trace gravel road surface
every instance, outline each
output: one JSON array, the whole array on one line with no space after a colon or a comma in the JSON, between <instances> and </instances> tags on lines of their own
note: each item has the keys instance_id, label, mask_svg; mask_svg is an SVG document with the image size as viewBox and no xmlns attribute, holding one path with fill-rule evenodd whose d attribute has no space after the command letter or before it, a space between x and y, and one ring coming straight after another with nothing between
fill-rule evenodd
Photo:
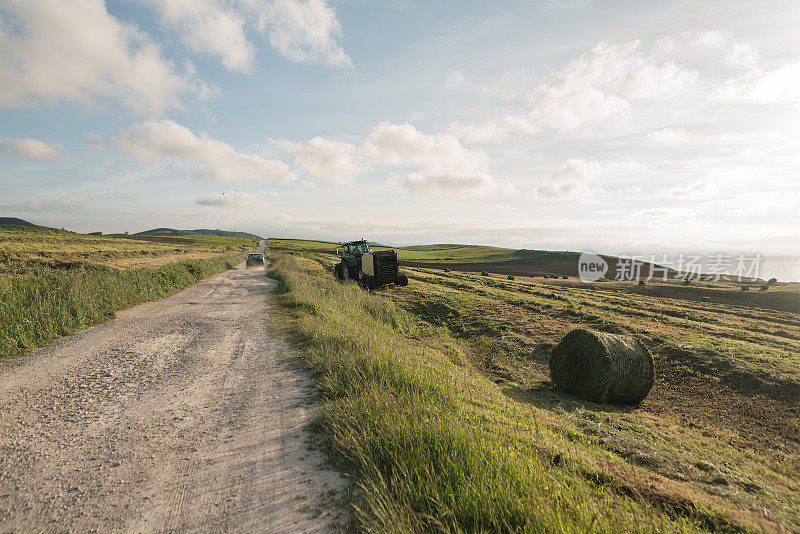
<instances>
[{"instance_id":1,"label":"gravel road surface","mask_svg":"<svg viewBox=\"0 0 800 534\"><path fill-rule=\"evenodd\" d=\"M314 412L309 378L285 361L290 349L274 332L265 297L274 285L262 269L240 267L209 278L170 297L119 313L116 319L69 336L19 358L0 364L0 532L56 531L143 532L185 531L320 532L336 526L335 494L345 486L339 474L325 468L320 454L307 447L311 438L305 428Z\"/></svg>"}]
</instances>

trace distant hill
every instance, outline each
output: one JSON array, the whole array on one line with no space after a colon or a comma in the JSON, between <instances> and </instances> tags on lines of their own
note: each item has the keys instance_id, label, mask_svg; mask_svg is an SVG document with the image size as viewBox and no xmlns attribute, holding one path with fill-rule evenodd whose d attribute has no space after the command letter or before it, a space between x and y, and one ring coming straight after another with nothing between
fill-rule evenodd
<instances>
[{"instance_id":1,"label":"distant hill","mask_svg":"<svg viewBox=\"0 0 800 534\"><path fill-rule=\"evenodd\" d=\"M11 217L0 217L0 225L13 225L31 227L36 227L39 226L29 222L22 219Z\"/></svg>"},{"instance_id":2,"label":"distant hill","mask_svg":"<svg viewBox=\"0 0 800 534\"><path fill-rule=\"evenodd\" d=\"M226 237L255 238L261 239L261 237L250 233L231 231L225 231L217 229L207 229L181 230L170 228L158 228L150 230L137 233L132 235L139 236L166 236L207 235Z\"/></svg>"}]
</instances>

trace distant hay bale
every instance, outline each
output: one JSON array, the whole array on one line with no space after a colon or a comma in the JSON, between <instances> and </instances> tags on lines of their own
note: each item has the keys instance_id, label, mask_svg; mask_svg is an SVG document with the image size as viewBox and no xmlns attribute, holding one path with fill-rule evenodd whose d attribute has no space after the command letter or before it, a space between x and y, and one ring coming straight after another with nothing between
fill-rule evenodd
<instances>
[{"instance_id":1,"label":"distant hay bale","mask_svg":"<svg viewBox=\"0 0 800 534\"><path fill-rule=\"evenodd\" d=\"M568 279L568 275L562 275L562 279Z\"/></svg>"},{"instance_id":2,"label":"distant hay bale","mask_svg":"<svg viewBox=\"0 0 800 534\"><path fill-rule=\"evenodd\" d=\"M481 276L489 276L489 273L485 271L482 271L481 274Z\"/></svg>"},{"instance_id":3,"label":"distant hay bale","mask_svg":"<svg viewBox=\"0 0 800 534\"><path fill-rule=\"evenodd\" d=\"M778 278L771 278L770 280L769 278L768 284L773 285L771 284L776 284L778 282L777 279Z\"/></svg>"},{"instance_id":4,"label":"distant hay bale","mask_svg":"<svg viewBox=\"0 0 800 534\"><path fill-rule=\"evenodd\" d=\"M683 284L686 285L690 285L691 281L691 280L687 278L687 279L684 280Z\"/></svg>"},{"instance_id":5,"label":"distant hay bale","mask_svg":"<svg viewBox=\"0 0 800 534\"><path fill-rule=\"evenodd\" d=\"M443 271L447 273L451 272L452 271L448 268L444 268Z\"/></svg>"},{"instance_id":6,"label":"distant hay bale","mask_svg":"<svg viewBox=\"0 0 800 534\"><path fill-rule=\"evenodd\" d=\"M745 285L744 284L741 288L742 291L749 291L749 286Z\"/></svg>"},{"instance_id":7,"label":"distant hay bale","mask_svg":"<svg viewBox=\"0 0 800 534\"><path fill-rule=\"evenodd\" d=\"M508 275L507 278L509 280L515 280L515 276L513 275Z\"/></svg>"},{"instance_id":8,"label":"distant hay bale","mask_svg":"<svg viewBox=\"0 0 800 534\"><path fill-rule=\"evenodd\" d=\"M635 404L641 402L648 394L654 383L655 368L652 356L646 347L636 339L630 336L596 332L580 328L570 331L552 350L550 360L551 377L559 390L576 395L589 401L622 404Z\"/></svg>"},{"instance_id":9,"label":"distant hay bale","mask_svg":"<svg viewBox=\"0 0 800 534\"><path fill-rule=\"evenodd\" d=\"M769 289L769 285L767 284L765 284L760 286L760 291L767 291Z\"/></svg>"}]
</instances>

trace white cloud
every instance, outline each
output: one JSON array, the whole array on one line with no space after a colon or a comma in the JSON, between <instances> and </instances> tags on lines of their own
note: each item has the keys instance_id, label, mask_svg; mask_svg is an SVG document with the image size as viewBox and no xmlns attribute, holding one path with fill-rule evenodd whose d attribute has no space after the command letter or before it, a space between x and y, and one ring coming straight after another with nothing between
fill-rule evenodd
<instances>
[{"instance_id":1,"label":"white cloud","mask_svg":"<svg viewBox=\"0 0 800 534\"><path fill-rule=\"evenodd\" d=\"M295 62L310 63L321 62L329 65L350 68L351 60L338 42L342 34L341 26L334 11L325 0L274 0L268 3L261 0L243 0L258 16L258 26L263 31L267 31L270 44L283 56Z\"/></svg>"},{"instance_id":2,"label":"white cloud","mask_svg":"<svg viewBox=\"0 0 800 534\"><path fill-rule=\"evenodd\" d=\"M446 133L471 144L498 143L506 140L509 134L508 129L496 121L487 121L482 123L472 122L468 123L454 122L449 125L446 131Z\"/></svg>"},{"instance_id":3,"label":"white cloud","mask_svg":"<svg viewBox=\"0 0 800 534\"><path fill-rule=\"evenodd\" d=\"M125 193L118 191L108 191L106 192L99 192L90 194L88 198L97 199L126 200L134 200L135 197L129 193Z\"/></svg>"},{"instance_id":4,"label":"white cloud","mask_svg":"<svg viewBox=\"0 0 800 534\"><path fill-rule=\"evenodd\" d=\"M59 212L76 210L84 208L83 203L64 197L55 197L57 198L31 200L13 209L23 211L48 212Z\"/></svg>"},{"instance_id":5,"label":"white cloud","mask_svg":"<svg viewBox=\"0 0 800 534\"><path fill-rule=\"evenodd\" d=\"M753 224L764 221L775 222L785 230L797 232L796 220L800 212L800 190L771 190L769 191L751 191L735 194L724 199L718 195L709 198L707 203L702 204L703 208L709 208L723 214L736 214L747 219Z\"/></svg>"},{"instance_id":6,"label":"white cloud","mask_svg":"<svg viewBox=\"0 0 800 534\"><path fill-rule=\"evenodd\" d=\"M245 32L245 16L228 5L219 0L145 0L158 12L162 25L173 30L179 34L185 46L195 52L219 56L226 67L231 70L245 72L250 70L254 55L253 45L248 41Z\"/></svg>"},{"instance_id":7,"label":"white cloud","mask_svg":"<svg viewBox=\"0 0 800 534\"><path fill-rule=\"evenodd\" d=\"M670 196L677 198L694 200L709 199L715 198L719 195L719 191L718 187L715 183L704 180L700 180L684 186L678 186L670 191Z\"/></svg>"},{"instance_id":8,"label":"white cloud","mask_svg":"<svg viewBox=\"0 0 800 534\"><path fill-rule=\"evenodd\" d=\"M641 171L646 170L647 166L637 161L607 161L599 164L602 174L629 174L636 171Z\"/></svg>"},{"instance_id":9,"label":"white cloud","mask_svg":"<svg viewBox=\"0 0 800 534\"><path fill-rule=\"evenodd\" d=\"M349 184L353 182L355 176L362 174L370 169L370 165L361 154L359 148L349 143L332 141L321 137L315 137L304 144L281 141L277 142L295 156L295 166L303 168L310 176L328 183L341 184Z\"/></svg>"},{"instance_id":10,"label":"white cloud","mask_svg":"<svg viewBox=\"0 0 800 534\"><path fill-rule=\"evenodd\" d=\"M439 192L474 193L484 192L497 186L487 171L488 161L485 152L467 149L455 136L447 134L425 134L409 123L397 124L386 121L377 125L360 146L349 143L333 141L320 137L313 138L304 144L281 140L272 141L295 156L295 166L304 170L311 177L328 182L342 184L352 183L355 176L365 173L376 167L409 170L409 174L403 179L391 180L409 191L427 190Z\"/></svg>"},{"instance_id":11,"label":"white cloud","mask_svg":"<svg viewBox=\"0 0 800 534\"><path fill-rule=\"evenodd\" d=\"M742 79L733 80L717 87L710 94L710 99L729 103L770 104L793 103L800 106L800 62L789 64L771 71L754 73Z\"/></svg>"},{"instance_id":12,"label":"white cloud","mask_svg":"<svg viewBox=\"0 0 800 534\"><path fill-rule=\"evenodd\" d=\"M485 152L470 150L464 147L456 137L446 134L431 135L422 133L410 124L394 124L382 121L372 132L362 148L364 154L368 156L375 164L398 167L417 167L418 171L413 171L401 182L404 188L411 191L429 190L438 192L479 193L492 189L497 185L487 171L488 161Z\"/></svg>"},{"instance_id":13,"label":"white cloud","mask_svg":"<svg viewBox=\"0 0 800 534\"><path fill-rule=\"evenodd\" d=\"M659 40L654 47L654 53L669 57L684 64L692 64L715 68L725 65L737 67L746 67L756 64L760 58L756 49L745 43L738 42L731 33L719 30L704 30L702 31L686 31L677 36L667 36Z\"/></svg>"},{"instance_id":14,"label":"white cloud","mask_svg":"<svg viewBox=\"0 0 800 534\"><path fill-rule=\"evenodd\" d=\"M16 157L26 159L40 161L59 161L69 159L59 144L47 143L39 140L28 138L20 139L4 138L0 138L0 155L7 151Z\"/></svg>"},{"instance_id":15,"label":"white cloud","mask_svg":"<svg viewBox=\"0 0 800 534\"><path fill-rule=\"evenodd\" d=\"M386 121L381 123L372 131L363 147L364 153L378 164L406 167L419 166L428 174L474 174L478 172L484 172L487 166L487 158L485 153L467 149L454 136L446 134L429 135L421 132L411 124L394 124Z\"/></svg>"},{"instance_id":16,"label":"white cloud","mask_svg":"<svg viewBox=\"0 0 800 534\"><path fill-rule=\"evenodd\" d=\"M622 43L602 42L534 85L531 73L525 70L512 70L496 79L494 84L475 85L485 94L505 104L518 100L520 94L527 94L527 108L498 118L475 123L453 123L447 131L468 143L499 143L516 133L531 134L546 128L564 132L578 129L633 109L640 111L644 105L663 98L721 87L709 93L717 99L761 101L797 100L800 93L800 65L796 70L790 65L771 73L762 73L756 68L760 56L753 47L735 40L730 33L719 31L691 31L663 38L647 48L638 40ZM454 86L463 83L463 76L454 71L449 74L447 85ZM759 80L740 84L754 78Z\"/></svg>"},{"instance_id":17,"label":"white cloud","mask_svg":"<svg viewBox=\"0 0 800 534\"><path fill-rule=\"evenodd\" d=\"M748 44L739 42L728 32L717 30L712 31L704 31L695 33L697 42L702 43L710 49L721 51L723 55L724 61L732 65L741 66L747 66L754 65L759 59L759 55L756 49ZM688 32L690 40L693 33Z\"/></svg>"},{"instance_id":18,"label":"white cloud","mask_svg":"<svg viewBox=\"0 0 800 534\"><path fill-rule=\"evenodd\" d=\"M669 206L665 207L651 208L636 211L625 216L626 219L638 221L640 223L650 225L663 226L667 220L672 224L694 225L697 221L697 213L691 208L679 206Z\"/></svg>"},{"instance_id":19,"label":"white cloud","mask_svg":"<svg viewBox=\"0 0 800 534\"><path fill-rule=\"evenodd\" d=\"M195 93L203 98L212 92L193 78L191 69L184 75L177 74L171 62L162 58L159 47L145 34L132 25L120 21L108 13L102 0L88 0L82 2L6 0L0 8L0 106L17 107L72 101L87 105L110 98L122 100L127 106L137 111L160 113L166 108L179 106L182 94Z\"/></svg>"},{"instance_id":20,"label":"white cloud","mask_svg":"<svg viewBox=\"0 0 800 534\"><path fill-rule=\"evenodd\" d=\"M135 124L121 131L112 139L99 141L118 150L128 156L142 162L153 162L161 160L173 160L199 168L199 172L195 175L195 179L238 182L259 181L273 181L288 182L296 179L296 175L287 164L281 161L267 159L255 154L247 154L239 152L226 143L211 138L206 134L195 135L191 130L170 120L153 120Z\"/></svg>"},{"instance_id":21,"label":"white cloud","mask_svg":"<svg viewBox=\"0 0 800 534\"><path fill-rule=\"evenodd\" d=\"M660 145L670 145L679 144L685 141L687 131L683 129L664 128L648 132L647 137L652 143Z\"/></svg>"},{"instance_id":22,"label":"white cloud","mask_svg":"<svg viewBox=\"0 0 800 534\"><path fill-rule=\"evenodd\" d=\"M195 52L218 56L227 68L234 71L247 72L251 70L254 58L254 47L247 37L247 28L253 28L267 33L270 44L277 52L291 61L307 63L320 62L335 66L350 67L352 62L339 43L342 33L341 27L335 12L326 0L173 0L167 1L147 0L158 12L162 25L175 31L181 38L185 46Z\"/></svg>"},{"instance_id":23,"label":"white cloud","mask_svg":"<svg viewBox=\"0 0 800 534\"><path fill-rule=\"evenodd\" d=\"M532 116L534 123L561 131L571 130L591 122L605 119L629 107L633 101L648 99L685 90L696 85L698 78L697 72L683 68L672 61L642 50L640 40L619 44L602 42L553 75L548 83L541 84L531 96Z\"/></svg>"},{"instance_id":24,"label":"white cloud","mask_svg":"<svg viewBox=\"0 0 800 534\"><path fill-rule=\"evenodd\" d=\"M457 122L451 123L446 132L468 143L482 144L491 143L500 143L505 141L511 136L518 133L529 134L533 134L537 132L536 128L527 118L511 115L507 115L499 120L492 120L481 123L461 123Z\"/></svg>"},{"instance_id":25,"label":"white cloud","mask_svg":"<svg viewBox=\"0 0 800 534\"><path fill-rule=\"evenodd\" d=\"M244 208L262 208L266 207L266 192L260 191L251 193L235 191L227 191L207 196L196 198L195 203L203 206L220 207L229 208L227 207Z\"/></svg>"},{"instance_id":26,"label":"white cloud","mask_svg":"<svg viewBox=\"0 0 800 534\"><path fill-rule=\"evenodd\" d=\"M400 182L403 188L409 191L415 192L419 191L426 192L477 194L484 194L497 189L497 185L492 177L487 174L460 174L456 173L442 174L429 174L418 172L411 172Z\"/></svg>"},{"instance_id":27,"label":"white cloud","mask_svg":"<svg viewBox=\"0 0 800 534\"><path fill-rule=\"evenodd\" d=\"M602 168L601 164L594 162L587 162L582 159L570 159L565 162L556 172L552 174L547 183L537 187L534 192L538 197L550 199L582 199L588 197L590 191L589 183L599 176Z\"/></svg>"}]
</instances>

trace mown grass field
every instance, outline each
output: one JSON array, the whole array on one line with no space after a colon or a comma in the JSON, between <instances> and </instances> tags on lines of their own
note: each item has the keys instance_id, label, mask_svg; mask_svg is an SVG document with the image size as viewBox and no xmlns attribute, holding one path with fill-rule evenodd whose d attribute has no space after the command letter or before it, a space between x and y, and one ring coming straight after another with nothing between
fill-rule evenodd
<instances>
[{"instance_id":1,"label":"mown grass field","mask_svg":"<svg viewBox=\"0 0 800 534\"><path fill-rule=\"evenodd\" d=\"M45 344L56 338L112 318L116 311L144 302L162 298L203 278L232 267L243 260L246 252L255 248L254 239L205 236L191 236L191 240L144 240L80 235L56 229L0 226L0 360Z\"/></svg>"},{"instance_id":2,"label":"mown grass field","mask_svg":"<svg viewBox=\"0 0 800 534\"><path fill-rule=\"evenodd\" d=\"M88 263L122 269L132 269L157 266L180 260L206 258L239 252L255 245L254 239L210 236L186 236L173 240L166 238L162 241L143 239L101 236L89 236L56 229L39 227L0 226L0 277L34 272L38 269L69 269L71 264Z\"/></svg>"},{"instance_id":3,"label":"mown grass field","mask_svg":"<svg viewBox=\"0 0 800 534\"><path fill-rule=\"evenodd\" d=\"M272 275L284 281L284 293L277 297L287 311L287 327L296 337L326 399L319 428L344 469L351 473L358 489L354 502L358 525L363 529L501 531L799 531L800 522L800 313L754 306L711 302L669 293L673 286L652 284L641 288L621 283L576 284L569 280L517 279L429 269L404 269L412 280L408 288L388 288L367 294L353 283L338 284L329 270L336 258L324 253L277 253ZM656 384L646 400L634 408L596 404L557 392L549 380L548 359L550 348L575 326L635 335L649 347L657 364ZM781 290L797 299L797 285L785 284Z\"/></svg>"}]
</instances>

